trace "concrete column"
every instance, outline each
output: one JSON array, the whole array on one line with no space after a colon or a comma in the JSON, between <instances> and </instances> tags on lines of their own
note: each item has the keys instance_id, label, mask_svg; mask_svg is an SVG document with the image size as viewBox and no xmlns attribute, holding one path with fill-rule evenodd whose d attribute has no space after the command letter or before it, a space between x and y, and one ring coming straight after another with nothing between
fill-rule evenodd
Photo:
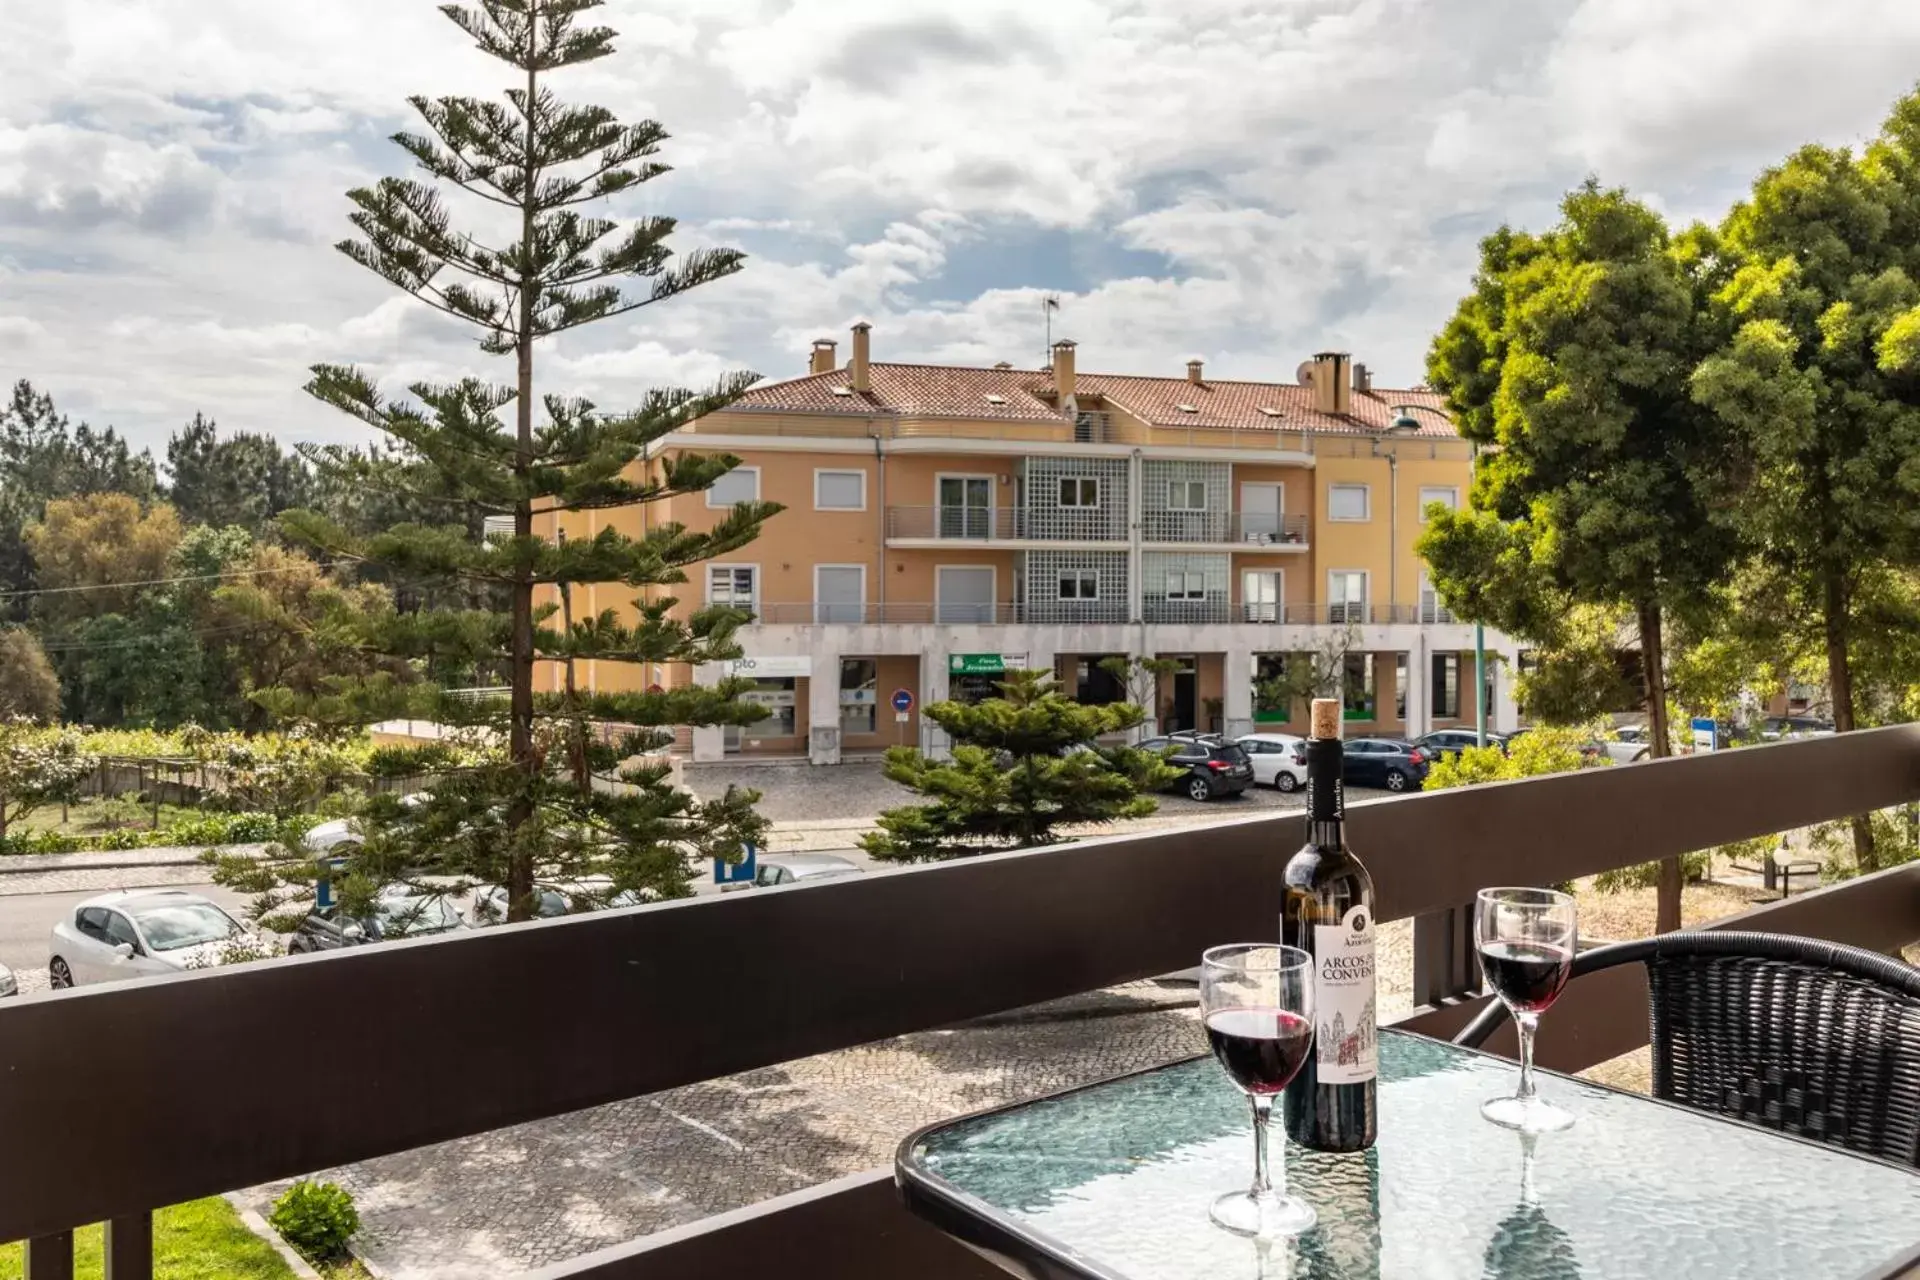
<instances>
[{"instance_id":1,"label":"concrete column","mask_svg":"<svg viewBox=\"0 0 1920 1280\"><path fill-rule=\"evenodd\" d=\"M817 648L812 654L809 681L809 759L813 765L835 765L841 760L840 681L840 654L830 649L823 651ZM889 717L893 714L890 707L877 708L876 715Z\"/></svg>"},{"instance_id":2,"label":"concrete column","mask_svg":"<svg viewBox=\"0 0 1920 1280\"><path fill-rule=\"evenodd\" d=\"M692 729L692 757L695 762L717 762L725 759L725 729L721 726L697 726ZM693 668L693 678L696 685L710 687L718 684L723 677L722 663L708 663Z\"/></svg>"},{"instance_id":3,"label":"concrete column","mask_svg":"<svg viewBox=\"0 0 1920 1280\"><path fill-rule=\"evenodd\" d=\"M1407 710L1405 732L1409 738L1416 738L1427 732L1430 726L1430 659L1423 639L1408 652L1406 703Z\"/></svg>"},{"instance_id":4,"label":"concrete column","mask_svg":"<svg viewBox=\"0 0 1920 1280\"><path fill-rule=\"evenodd\" d=\"M949 650L947 643L942 640L922 650L920 657L919 724L921 750L934 758L945 758L948 754L944 732L926 715L926 709L936 702L947 700L950 695Z\"/></svg>"},{"instance_id":5,"label":"concrete column","mask_svg":"<svg viewBox=\"0 0 1920 1280\"><path fill-rule=\"evenodd\" d=\"M1495 690L1489 724L1489 732L1511 733L1519 727L1517 704L1515 696L1515 680L1518 670L1518 647L1503 644L1497 651L1503 661L1497 664L1493 661L1495 650L1488 649L1488 670Z\"/></svg>"},{"instance_id":6,"label":"concrete column","mask_svg":"<svg viewBox=\"0 0 1920 1280\"><path fill-rule=\"evenodd\" d=\"M1229 650L1224 654L1223 691L1223 727L1228 740L1254 732L1253 655L1251 650Z\"/></svg>"}]
</instances>

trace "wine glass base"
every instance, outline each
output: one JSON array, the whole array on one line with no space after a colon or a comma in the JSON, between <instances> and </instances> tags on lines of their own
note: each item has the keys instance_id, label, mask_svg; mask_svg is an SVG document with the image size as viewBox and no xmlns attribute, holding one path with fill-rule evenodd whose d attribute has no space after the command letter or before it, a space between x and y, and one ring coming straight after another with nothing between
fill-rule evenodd
<instances>
[{"instance_id":1,"label":"wine glass base","mask_svg":"<svg viewBox=\"0 0 1920 1280\"><path fill-rule=\"evenodd\" d=\"M1516 1096L1492 1099L1483 1104L1481 1111L1482 1116L1494 1124L1526 1134L1536 1134L1554 1132L1566 1129L1575 1123L1576 1117L1571 1113L1548 1103L1538 1097L1526 1098Z\"/></svg>"},{"instance_id":2,"label":"wine glass base","mask_svg":"<svg viewBox=\"0 0 1920 1280\"><path fill-rule=\"evenodd\" d=\"M1275 1196L1257 1197L1247 1191L1221 1195L1212 1204L1208 1215L1216 1225L1234 1234L1264 1239L1299 1235L1312 1228L1317 1222L1317 1214L1311 1206L1296 1198Z\"/></svg>"}]
</instances>

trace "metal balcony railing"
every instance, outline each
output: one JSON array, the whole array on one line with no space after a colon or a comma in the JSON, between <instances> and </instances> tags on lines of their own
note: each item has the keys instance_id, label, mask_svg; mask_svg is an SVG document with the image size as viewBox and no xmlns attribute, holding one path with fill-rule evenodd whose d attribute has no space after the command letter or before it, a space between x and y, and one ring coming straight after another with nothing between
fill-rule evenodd
<instances>
[{"instance_id":1,"label":"metal balcony railing","mask_svg":"<svg viewBox=\"0 0 1920 1280\"><path fill-rule=\"evenodd\" d=\"M150 1275L153 1208L1005 1011L1191 965L1202 948L1226 938L1270 936L1283 863L1305 834L1298 810L1203 828L1152 831L851 879L818 888L709 897L7 1000L0 1024L0 1239L28 1239L29 1275L70 1275L74 1228L107 1222L110 1280ZM1470 902L1481 885L1550 883L1920 800L1920 724L1904 726L1356 804L1348 813L1355 843L1368 851L1381 922L1413 917L1414 1014L1396 1025L1446 1037L1478 1012ZM1000 1273L962 1247L905 1215L887 1169L877 1169L544 1269L541 1279L830 1273L839 1280L985 1280ZM1890 952L1920 940L1920 862L1733 915L1715 926L1794 933ZM1540 1061L1574 1071L1647 1044L1645 977L1629 966L1575 980L1541 1028ZM311 1046L315 1010L351 1011L351 1049L275 1052L273 1071L234 1070L270 1047ZM748 986L764 1017L747 1018L697 973ZM485 992L487 1017L473 1017L473 993Z\"/></svg>"},{"instance_id":2,"label":"metal balcony railing","mask_svg":"<svg viewBox=\"0 0 1920 1280\"><path fill-rule=\"evenodd\" d=\"M891 540L911 539L971 543L1020 540L1062 542L1091 542L1121 545L1126 541L1124 506L1079 509L1058 507L1014 508L1010 507L902 506L887 508L886 535Z\"/></svg>"},{"instance_id":3,"label":"metal balcony railing","mask_svg":"<svg viewBox=\"0 0 1920 1280\"><path fill-rule=\"evenodd\" d=\"M870 602L781 602L761 604L753 622L766 625L982 624L1019 624L1124 623L1131 620L1133 610L1125 599L1083 601L1003 601L990 603L906 601ZM1150 595L1141 601L1140 618L1149 623L1244 623L1300 626L1445 625L1456 621L1448 611L1417 605L1228 602L1223 599L1175 600Z\"/></svg>"},{"instance_id":4,"label":"metal balcony railing","mask_svg":"<svg viewBox=\"0 0 1920 1280\"><path fill-rule=\"evenodd\" d=\"M1231 545L1237 549L1250 550L1266 548L1305 549L1309 539L1310 519L1303 515L1271 515L1241 512L1155 510L1142 512L1142 540L1147 543L1197 543Z\"/></svg>"}]
</instances>

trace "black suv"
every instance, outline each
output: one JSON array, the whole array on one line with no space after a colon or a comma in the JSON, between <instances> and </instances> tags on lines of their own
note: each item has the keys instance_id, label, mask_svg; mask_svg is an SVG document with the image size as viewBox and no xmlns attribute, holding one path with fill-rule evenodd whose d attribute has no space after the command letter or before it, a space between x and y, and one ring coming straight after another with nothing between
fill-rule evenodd
<instances>
[{"instance_id":1,"label":"black suv","mask_svg":"<svg viewBox=\"0 0 1920 1280\"><path fill-rule=\"evenodd\" d=\"M1195 801L1204 801L1227 795L1237 795L1247 790L1253 783L1252 765L1246 753L1239 746L1180 737L1158 737L1143 742L1142 749L1165 754L1169 765L1182 771L1178 777L1161 789L1184 795Z\"/></svg>"}]
</instances>

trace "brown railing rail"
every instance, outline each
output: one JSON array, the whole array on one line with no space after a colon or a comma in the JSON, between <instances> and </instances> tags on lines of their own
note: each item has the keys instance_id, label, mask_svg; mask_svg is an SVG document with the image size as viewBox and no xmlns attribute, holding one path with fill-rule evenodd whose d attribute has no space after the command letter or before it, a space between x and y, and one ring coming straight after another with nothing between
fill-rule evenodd
<instances>
[{"instance_id":1,"label":"brown railing rail","mask_svg":"<svg viewBox=\"0 0 1920 1280\"><path fill-rule=\"evenodd\" d=\"M119 1218L132 1241L150 1208L932 1027L1185 967L1206 943L1272 933L1280 866L1302 837L1298 815L1286 814L1004 855L809 888L711 898L19 1000L0 1015L0 1240L52 1236L81 1224ZM1416 919L1416 998L1442 1002L1470 987L1462 907L1482 884L1549 882L1920 799L1920 724L1365 804L1352 811L1351 832L1377 875L1382 919ZM809 1275L980 1275L979 1263L891 1210L879 1174L817 1189L548 1271L547 1276L742 1274L782 1236L860 1221L876 1241ZM1743 927L1788 928L1881 947L1920 939L1920 865L1772 906ZM755 1017L743 1023L711 995L738 982L756 991ZM1602 1047L1634 1039L1628 1018ZM1556 1049L1548 1031L1542 1060L1567 1065Z\"/></svg>"}]
</instances>

